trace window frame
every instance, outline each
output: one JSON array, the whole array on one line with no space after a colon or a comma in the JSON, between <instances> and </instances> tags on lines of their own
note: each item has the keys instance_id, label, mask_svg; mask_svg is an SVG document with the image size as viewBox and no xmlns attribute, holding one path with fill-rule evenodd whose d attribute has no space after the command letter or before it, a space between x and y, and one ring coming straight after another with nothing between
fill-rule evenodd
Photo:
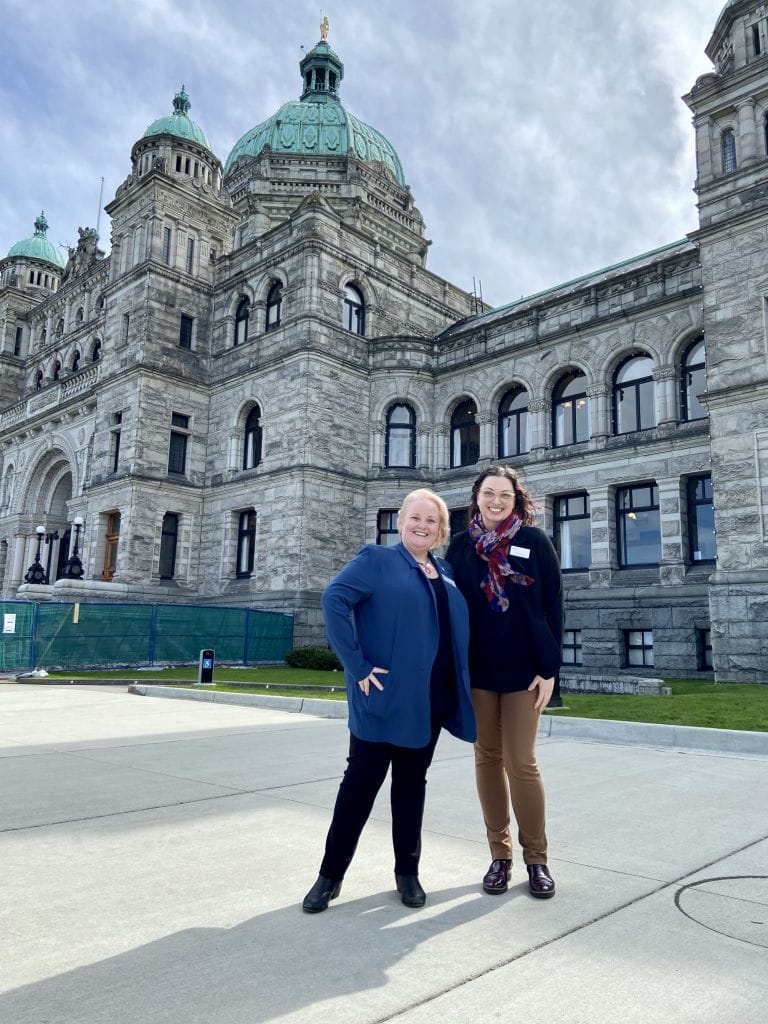
<instances>
[{"instance_id":1,"label":"window frame","mask_svg":"<svg viewBox=\"0 0 768 1024\"><path fill-rule=\"evenodd\" d=\"M657 427L655 384L652 371L653 367L653 358L645 353L636 353L624 360L615 371L612 384L612 417L613 435L621 436ZM650 363L651 373L645 376L634 378L624 381L619 380L620 375L633 364L641 361ZM627 429L620 429L620 406L627 398L628 392L634 409L629 413L635 424ZM649 395L652 412L652 422L643 422L643 397Z\"/></svg>"},{"instance_id":2,"label":"window frame","mask_svg":"<svg viewBox=\"0 0 768 1024\"><path fill-rule=\"evenodd\" d=\"M681 363L679 386L680 390L681 418L682 422L692 422L709 418L709 414L696 395L691 396L690 392L694 384L693 378L688 379L692 374L701 371L703 376L704 388L702 394L706 394L706 352L704 344L704 335L702 334L692 340L685 349ZM700 344L702 348L702 361L691 364L690 359ZM700 416L691 416L691 405L693 399L703 410Z\"/></svg>"},{"instance_id":3,"label":"window frame","mask_svg":"<svg viewBox=\"0 0 768 1024\"><path fill-rule=\"evenodd\" d=\"M242 296L236 309L234 327L233 348L248 341L251 302L247 296Z\"/></svg>"},{"instance_id":4,"label":"window frame","mask_svg":"<svg viewBox=\"0 0 768 1024\"><path fill-rule=\"evenodd\" d=\"M180 314L178 347L190 351L193 349L193 344L195 324L195 317L185 313Z\"/></svg>"},{"instance_id":5,"label":"window frame","mask_svg":"<svg viewBox=\"0 0 768 1024\"><path fill-rule=\"evenodd\" d=\"M396 402L391 405L387 412L385 422L385 435L384 464L385 468L416 468L416 433L417 419L415 411L409 403L403 402ZM392 447L398 448L403 445L408 448L407 462L392 462ZM404 410L408 418L408 423L400 422L393 423L393 415L400 410ZM396 443L392 445L393 435Z\"/></svg>"},{"instance_id":6,"label":"window frame","mask_svg":"<svg viewBox=\"0 0 768 1024\"><path fill-rule=\"evenodd\" d=\"M179 477L187 475L188 444L191 431L189 427L190 417L181 413L171 412L171 428L169 438L168 461L167 473L172 476ZM174 464L180 464L182 468L178 469L174 468Z\"/></svg>"},{"instance_id":7,"label":"window frame","mask_svg":"<svg viewBox=\"0 0 768 1024\"><path fill-rule=\"evenodd\" d=\"M687 477L686 484L686 501L688 532L688 550L689 560L691 565L716 563L717 555L716 532L715 528L713 488L711 472ZM697 550L701 552L701 546L697 547L700 541L701 527L699 515L697 510L702 508L710 508L712 521L711 529L712 545L715 552L711 558L695 558ZM697 493L699 485L709 482L708 497L706 492L701 496Z\"/></svg>"},{"instance_id":8,"label":"window frame","mask_svg":"<svg viewBox=\"0 0 768 1024\"><path fill-rule=\"evenodd\" d=\"M623 667L632 669L655 668L654 640L653 629L643 629L632 628L623 630L624 662ZM632 651L640 651L641 661L632 660ZM633 634L635 639L639 633L641 640L633 642Z\"/></svg>"},{"instance_id":9,"label":"window frame","mask_svg":"<svg viewBox=\"0 0 768 1024\"><path fill-rule=\"evenodd\" d=\"M265 311L265 333L278 328L281 324L282 299L283 283L281 280L276 280L271 284L266 298Z\"/></svg>"},{"instance_id":10,"label":"window frame","mask_svg":"<svg viewBox=\"0 0 768 1024\"><path fill-rule=\"evenodd\" d=\"M583 666L583 633L582 629L574 629L566 628L563 630L562 653L561 661L563 666L570 666L579 667ZM566 655L567 651L572 651L573 655L573 659L569 661ZM569 636L573 638L569 644Z\"/></svg>"},{"instance_id":11,"label":"window frame","mask_svg":"<svg viewBox=\"0 0 768 1024\"><path fill-rule=\"evenodd\" d=\"M720 138L721 160L722 174L725 175L735 172L738 168L736 141L735 133L733 128L729 127L723 129Z\"/></svg>"},{"instance_id":12,"label":"window frame","mask_svg":"<svg viewBox=\"0 0 768 1024\"><path fill-rule=\"evenodd\" d=\"M455 407L450 417L450 468L459 468L476 464L479 460L480 454L480 428L477 420L478 412L477 405L473 399L467 397L462 399ZM464 418L458 418L466 410ZM472 410L471 416L468 411L471 406Z\"/></svg>"},{"instance_id":13,"label":"window frame","mask_svg":"<svg viewBox=\"0 0 768 1024\"><path fill-rule=\"evenodd\" d=\"M382 546L394 546L399 543L400 539L397 527L397 521L398 509L379 509L377 516L377 535L376 544Z\"/></svg>"},{"instance_id":14,"label":"window frame","mask_svg":"<svg viewBox=\"0 0 768 1024\"><path fill-rule=\"evenodd\" d=\"M261 421L261 407L256 403L249 411L244 424L242 469L247 470L254 469L262 462L263 446L263 429Z\"/></svg>"},{"instance_id":15,"label":"window frame","mask_svg":"<svg viewBox=\"0 0 768 1024\"><path fill-rule=\"evenodd\" d=\"M696 627L696 642L697 666L699 671L713 671L714 667L713 662L713 652L711 636L711 626L707 627Z\"/></svg>"},{"instance_id":16,"label":"window frame","mask_svg":"<svg viewBox=\"0 0 768 1024\"><path fill-rule=\"evenodd\" d=\"M555 495L553 499L553 539L563 573L587 572L592 564L591 525L591 508L589 494L586 490ZM563 550L563 524L584 522L588 523L589 561L584 565L566 565ZM568 507L569 502L582 499L584 503L584 511L572 515ZM561 503L565 503L565 514L561 514L560 507ZM575 548L569 537L570 548Z\"/></svg>"},{"instance_id":17,"label":"window frame","mask_svg":"<svg viewBox=\"0 0 768 1024\"><path fill-rule=\"evenodd\" d=\"M499 402L498 409L498 458L509 458L525 454L530 451L530 434L531 426L528 390L522 385L515 385L507 390ZM507 445L513 421L516 446ZM526 400L523 408L512 408L520 398Z\"/></svg>"},{"instance_id":18,"label":"window frame","mask_svg":"<svg viewBox=\"0 0 768 1024\"><path fill-rule=\"evenodd\" d=\"M653 480L642 483L629 484L617 488L615 499L616 523L617 561L620 570L649 567L657 568L661 564L662 552L661 523L658 486ZM658 560L649 562L627 561L628 542L626 524L626 520L638 520L638 513L653 513L656 512L656 527L658 539ZM635 505L632 499L633 492L650 489L650 504L644 505ZM630 496L630 503L625 507L620 507L623 494Z\"/></svg>"},{"instance_id":19,"label":"window frame","mask_svg":"<svg viewBox=\"0 0 768 1024\"><path fill-rule=\"evenodd\" d=\"M591 422L590 401L586 390L587 384L586 374L580 370L571 370L559 379L552 391L552 447L559 448L587 442L591 437ZM568 405L572 406L569 417L572 440L567 440L558 429L558 410L565 409ZM579 407L577 403L583 400L585 410L586 436L579 436ZM568 389L578 381L583 381L584 390L567 394ZM563 423L566 421L563 414Z\"/></svg>"},{"instance_id":20,"label":"window frame","mask_svg":"<svg viewBox=\"0 0 768 1024\"><path fill-rule=\"evenodd\" d=\"M366 330L366 312L364 296L358 286L352 282L348 282L344 287L343 313L342 326L353 333L364 337Z\"/></svg>"},{"instance_id":21,"label":"window frame","mask_svg":"<svg viewBox=\"0 0 768 1024\"><path fill-rule=\"evenodd\" d=\"M238 514L237 527L237 545L235 569L237 578L242 579L252 577L255 560L255 540L257 515L255 509L251 508L241 510Z\"/></svg>"},{"instance_id":22,"label":"window frame","mask_svg":"<svg viewBox=\"0 0 768 1024\"><path fill-rule=\"evenodd\" d=\"M161 525L161 535L158 565L158 572L160 579L170 580L175 578L180 520L180 514L171 512L165 512ZM164 571L164 562L170 565L170 571ZM166 524L173 525L173 529L166 529Z\"/></svg>"}]
</instances>

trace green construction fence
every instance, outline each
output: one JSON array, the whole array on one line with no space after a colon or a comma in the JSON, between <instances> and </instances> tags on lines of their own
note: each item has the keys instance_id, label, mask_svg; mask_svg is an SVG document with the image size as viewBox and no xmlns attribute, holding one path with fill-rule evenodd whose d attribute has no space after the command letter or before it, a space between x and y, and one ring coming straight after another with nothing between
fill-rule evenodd
<instances>
[{"instance_id":1,"label":"green construction fence","mask_svg":"<svg viewBox=\"0 0 768 1024\"><path fill-rule=\"evenodd\" d=\"M247 664L282 661L293 645L293 619L291 615L254 609L191 605L83 603L38 603L19 601L0 601L0 671L19 672L35 668L102 668L125 665L179 664L197 661L202 648L214 648L217 661Z\"/></svg>"}]
</instances>

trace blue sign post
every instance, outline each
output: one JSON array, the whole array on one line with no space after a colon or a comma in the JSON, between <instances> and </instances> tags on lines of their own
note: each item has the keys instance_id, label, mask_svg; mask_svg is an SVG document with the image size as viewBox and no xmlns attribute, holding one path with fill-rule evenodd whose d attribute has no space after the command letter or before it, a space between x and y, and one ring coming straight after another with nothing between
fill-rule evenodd
<instances>
[{"instance_id":1,"label":"blue sign post","mask_svg":"<svg viewBox=\"0 0 768 1024\"><path fill-rule=\"evenodd\" d=\"M215 657L215 653L213 649L202 649L200 653L197 685L213 685L213 678Z\"/></svg>"}]
</instances>

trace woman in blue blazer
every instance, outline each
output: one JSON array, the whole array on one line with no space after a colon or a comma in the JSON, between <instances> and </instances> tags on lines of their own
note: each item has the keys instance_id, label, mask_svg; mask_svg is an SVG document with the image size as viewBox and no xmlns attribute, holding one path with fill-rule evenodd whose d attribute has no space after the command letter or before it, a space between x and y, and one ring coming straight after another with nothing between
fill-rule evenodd
<instances>
[{"instance_id":1,"label":"woman in blue blazer","mask_svg":"<svg viewBox=\"0 0 768 1024\"><path fill-rule=\"evenodd\" d=\"M350 739L348 766L340 785L318 879L305 897L302 908L309 913L322 912L338 893L362 831L390 766L392 770L391 801L396 885L405 906L421 907L427 898L418 878L426 776L442 726L463 740L473 741L476 735L467 668L468 618L466 603L454 583L449 565L429 553L448 536L448 511L443 500L429 490L419 489L406 496L398 515L399 544L394 547L367 545L331 582L321 598L328 638L344 667L348 696Z\"/></svg>"}]
</instances>

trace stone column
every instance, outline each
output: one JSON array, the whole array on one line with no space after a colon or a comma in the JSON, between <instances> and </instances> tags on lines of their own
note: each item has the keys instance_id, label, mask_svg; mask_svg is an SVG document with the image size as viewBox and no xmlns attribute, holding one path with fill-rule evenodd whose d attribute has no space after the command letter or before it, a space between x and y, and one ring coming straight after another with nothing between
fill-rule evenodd
<instances>
[{"instance_id":1,"label":"stone column","mask_svg":"<svg viewBox=\"0 0 768 1024\"><path fill-rule=\"evenodd\" d=\"M665 365L654 368L653 375L655 390L657 425L674 424L678 422L677 405L675 398L675 387L677 376L675 365Z\"/></svg>"},{"instance_id":2,"label":"stone column","mask_svg":"<svg viewBox=\"0 0 768 1024\"><path fill-rule=\"evenodd\" d=\"M380 423L375 423L371 429L370 451L371 467L374 471L380 469L384 466L384 426Z\"/></svg>"},{"instance_id":3,"label":"stone column","mask_svg":"<svg viewBox=\"0 0 768 1024\"><path fill-rule=\"evenodd\" d=\"M18 533L14 535L13 550L12 576L9 582L14 586L18 586L22 581L27 567L24 562L24 557L27 539L23 534Z\"/></svg>"},{"instance_id":4,"label":"stone column","mask_svg":"<svg viewBox=\"0 0 768 1024\"><path fill-rule=\"evenodd\" d=\"M606 438L611 433L610 414L610 402L611 386L603 381L588 386L586 391L589 402L590 428L590 439Z\"/></svg>"},{"instance_id":5,"label":"stone column","mask_svg":"<svg viewBox=\"0 0 768 1024\"><path fill-rule=\"evenodd\" d=\"M611 580L612 571L616 566L614 533L615 529L615 503L612 487L596 487L589 491L591 524L591 562L589 571L590 587L609 587Z\"/></svg>"},{"instance_id":6,"label":"stone column","mask_svg":"<svg viewBox=\"0 0 768 1024\"><path fill-rule=\"evenodd\" d=\"M449 453L450 429L444 425L439 425L435 431L435 469L437 473L446 470L450 466Z\"/></svg>"},{"instance_id":7,"label":"stone column","mask_svg":"<svg viewBox=\"0 0 768 1024\"><path fill-rule=\"evenodd\" d=\"M425 424L417 426L416 464L417 468L423 471L429 471L433 461L432 440L432 434L429 426Z\"/></svg>"},{"instance_id":8,"label":"stone column","mask_svg":"<svg viewBox=\"0 0 768 1024\"><path fill-rule=\"evenodd\" d=\"M494 436L494 427L496 423L496 417L488 413L484 413L476 416L476 421L479 425L480 431L479 454L479 461L487 460L492 462L496 457L496 446Z\"/></svg>"},{"instance_id":9,"label":"stone column","mask_svg":"<svg viewBox=\"0 0 768 1024\"><path fill-rule=\"evenodd\" d=\"M682 531L681 482L679 476L657 480L659 495L661 541L662 553L660 568L660 577L662 584L678 584L683 582L686 569L683 530Z\"/></svg>"},{"instance_id":10,"label":"stone column","mask_svg":"<svg viewBox=\"0 0 768 1024\"><path fill-rule=\"evenodd\" d=\"M714 177L713 166L718 166L713 151L712 124L711 117L698 117L695 122L696 137L698 180L699 186L710 182Z\"/></svg>"},{"instance_id":11,"label":"stone column","mask_svg":"<svg viewBox=\"0 0 768 1024\"><path fill-rule=\"evenodd\" d=\"M551 409L551 402L546 399L537 399L529 402L529 414L531 426L531 452L549 448L549 425Z\"/></svg>"},{"instance_id":12,"label":"stone column","mask_svg":"<svg viewBox=\"0 0 768 1024\"><path fill-rule=\"evenodd\" d=\"M739 165L744 166L754 163L757 157L755 113L754 99L750 98L744 100L738 107L739 131L739 150L737 154Z\"/></svg>"}]
</instances>

